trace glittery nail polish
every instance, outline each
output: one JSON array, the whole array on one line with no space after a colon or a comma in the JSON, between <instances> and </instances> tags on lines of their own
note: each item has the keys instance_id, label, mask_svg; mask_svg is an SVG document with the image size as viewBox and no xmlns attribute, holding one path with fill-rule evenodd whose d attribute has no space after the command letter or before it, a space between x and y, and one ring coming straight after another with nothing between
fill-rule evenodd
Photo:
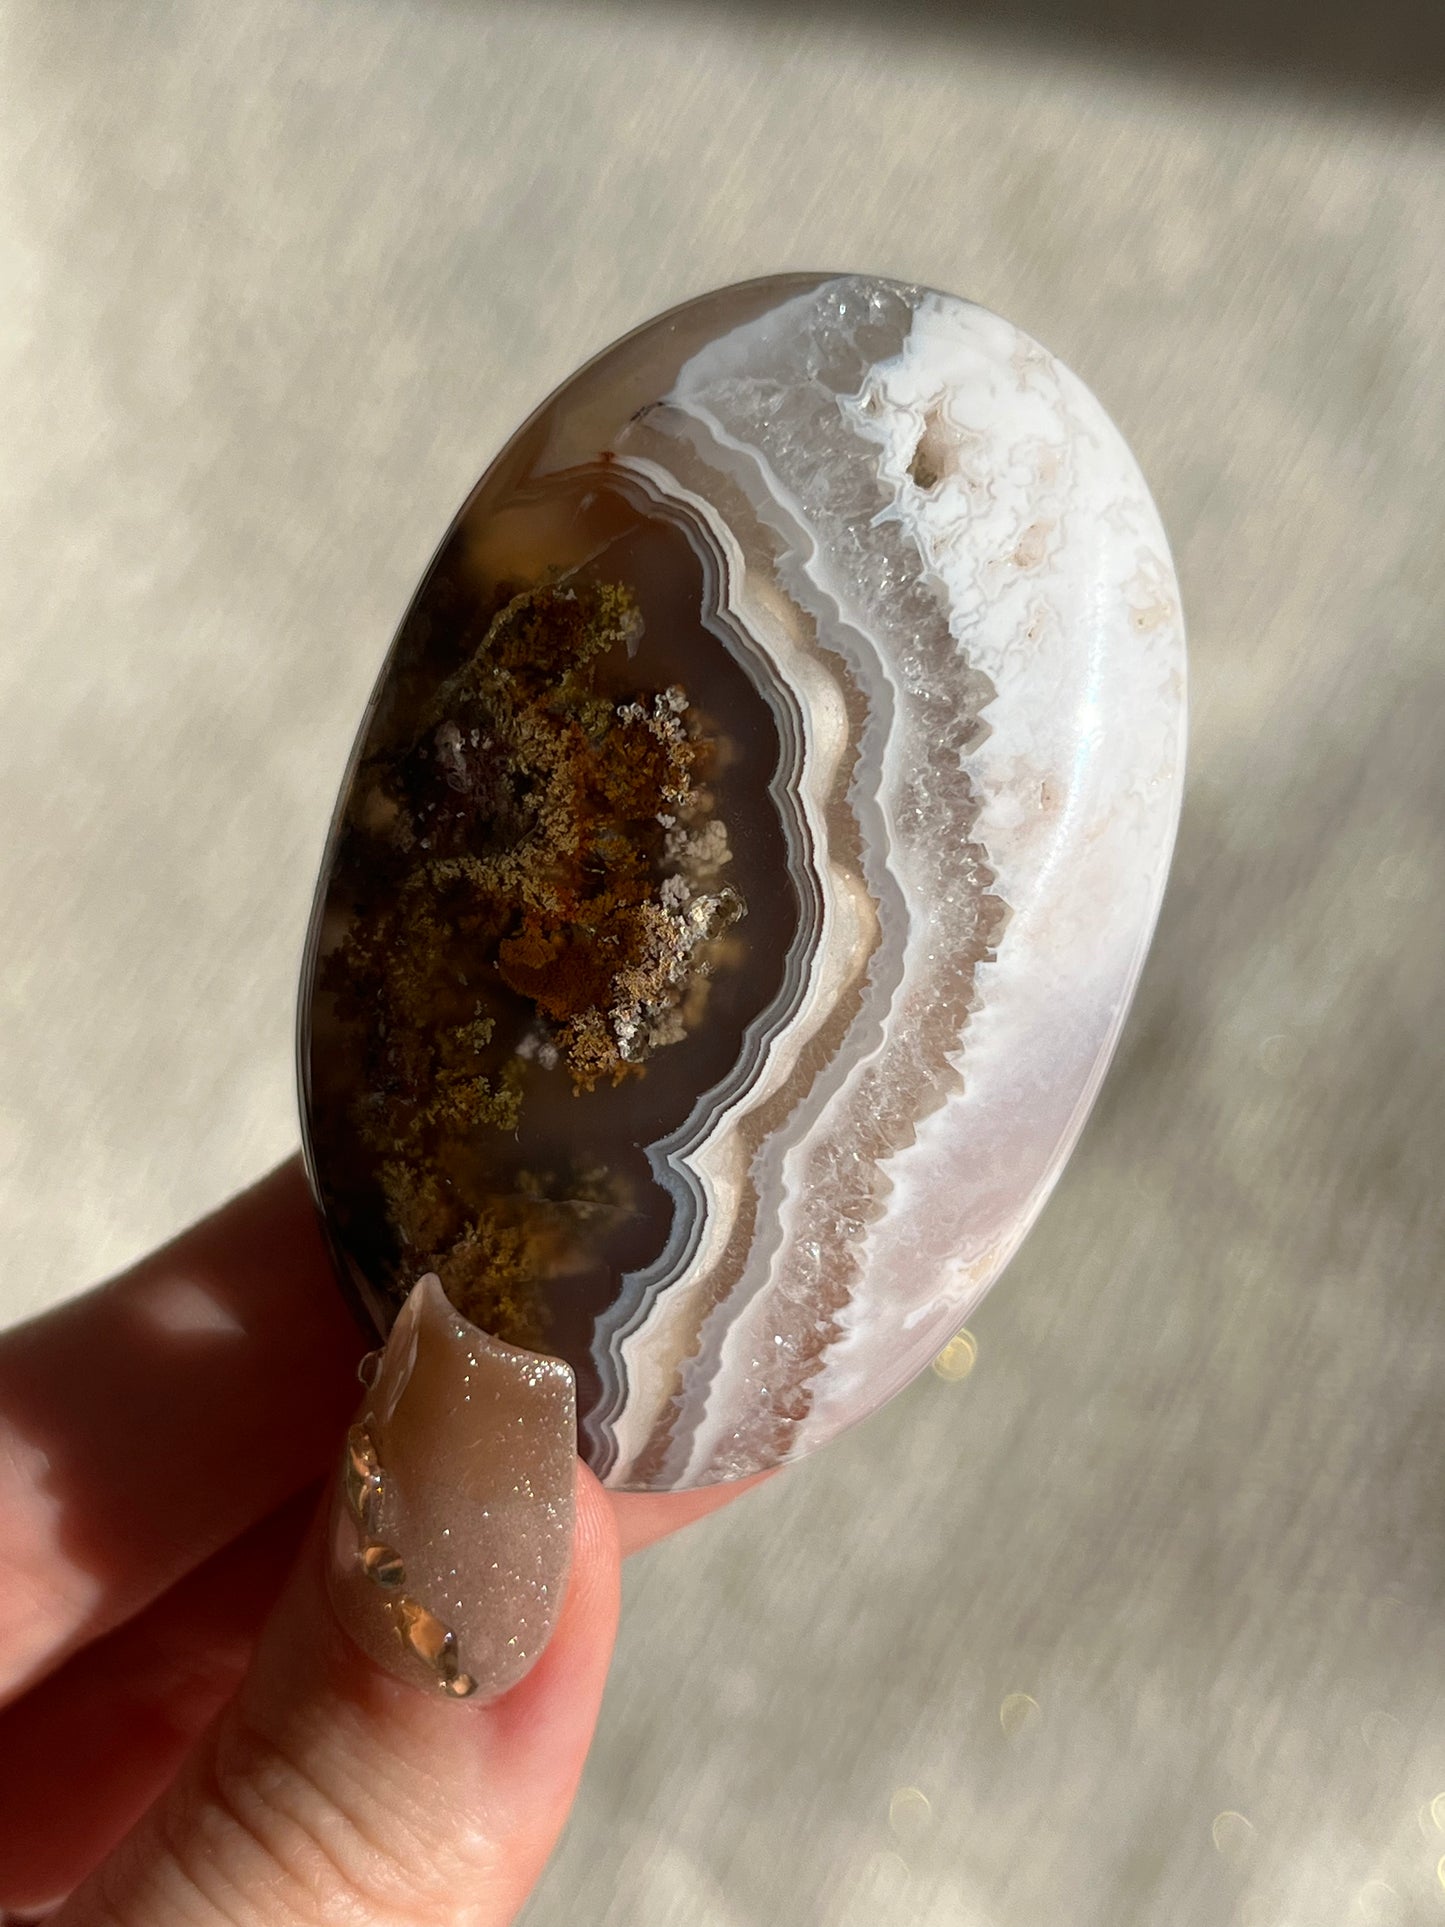
<instances>
[{"instance_id":1,"label":"glittery nail polish","mask_svg":"<svg viewBox=\"0 0 1445 1927\"><path fill-rule=\"evenodd\" d=\"M332 1515L330 1589L338 1615L358 1646L395 1677L453 1699L496 1697L521 1679L537 1659L555 1627L570 1560L575 1494L575 1387L570 1367L491 1339L456 1313L433 1274L414 1287L392 1330L346 1442Z\"/></svg>"}]
</instances>

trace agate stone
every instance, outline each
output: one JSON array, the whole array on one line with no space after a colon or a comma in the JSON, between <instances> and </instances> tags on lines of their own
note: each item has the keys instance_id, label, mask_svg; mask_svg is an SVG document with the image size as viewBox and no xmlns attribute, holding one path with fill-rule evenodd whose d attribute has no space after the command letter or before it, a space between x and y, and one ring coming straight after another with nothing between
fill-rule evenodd
<instances>
[{"instance_id":1,"label":"agate stone","mask_svg":"<svg viewBox=\"0 0 1445 1927\"><path fill-rule=\"evenodd\" d=\"M428 569L387 659L344 785L317 898L302 992L301 1064L308 1163L336 1255L358 1303L383 1331L417 1278L434 1271L458 1309L497 1338L563 1357L576 1372L581 1453L611 1485L662 1490L742 1476L810 1451L903 1386L943 1345L1016 1248L1067 1157L1115 1043L1156 916L1178 809L1184 715L1183 631L1168 547L1135 460L1089 390L1032 339L970 302L872 277L786 276L717 291L643 326L572 377L518 432L469 497Z\"/></svg>"}]
</instances>

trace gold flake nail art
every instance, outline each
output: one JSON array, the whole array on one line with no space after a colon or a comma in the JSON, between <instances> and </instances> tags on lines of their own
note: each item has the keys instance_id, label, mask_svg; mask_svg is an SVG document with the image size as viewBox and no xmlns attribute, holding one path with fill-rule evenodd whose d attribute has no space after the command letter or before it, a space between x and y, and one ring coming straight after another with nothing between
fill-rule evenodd
<instances>
[{"instance_id":1,"label":"gold flake nail art","mask_svg":"<svg viewBox=\"0 0 1445 1927\"><path fill-rule=\"evenodd\" d=\"M521 1679L540 1653L555 1626L570 1557L575 1469L575 1396L568 1366L488 1339L453 1310L433 1276L415 1287L373 1369L360 1372L368 1396L346 1439L329 1585L340 1616L357 1643L384 1668L416 1684L424 1679L447 1698L494 1697Z\"/></svg>"},{"instance_id":2,"label":"gold flake nail art","mask_svg":"<svg viewBox=\"0 0 1445 1927\"><path fill-rule=\"evenodd\" d=\"M377 1587L393 1593L407 1582L404 1563L394 1548L369 1535L375 1528L383 1487L383 1474L375 1442L366 1424L356 1424L348 1432L344 1474L346 1502L361 1534L356 1560L367 1579ZM401 1594L388 1602L399 1643L431 1670L440 1689L453 1697L469 1697L476 1689L476 1680L459 1669L456 1636L434 1613L414 1599Z\"/></svg>"}]
</instances>

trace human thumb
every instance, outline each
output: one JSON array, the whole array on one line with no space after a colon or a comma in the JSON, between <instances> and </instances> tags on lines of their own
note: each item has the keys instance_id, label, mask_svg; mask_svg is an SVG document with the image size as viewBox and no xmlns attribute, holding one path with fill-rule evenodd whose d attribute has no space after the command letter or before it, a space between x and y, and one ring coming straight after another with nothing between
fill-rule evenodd
<instances>
[{"instance_id":1,"label":"human thumb","mask_svg":"<svg viewBox=\"0 0 1445 1927\"><path fill-rule=\"evenodd\" d=\"M333 1492L266 1628L249 1675L160 1801L54 1919L70 1927L282 1927L331 1920L503 1927L526 1899L566 1817L597 1716L617 1623L618 1559L614 1518L599 1486L574 1458L574 1386L568 1367L495 1343L458 1317L432 1277L417 1285L397 1321L343 1450Z\"/></svg>"}]
</instances>

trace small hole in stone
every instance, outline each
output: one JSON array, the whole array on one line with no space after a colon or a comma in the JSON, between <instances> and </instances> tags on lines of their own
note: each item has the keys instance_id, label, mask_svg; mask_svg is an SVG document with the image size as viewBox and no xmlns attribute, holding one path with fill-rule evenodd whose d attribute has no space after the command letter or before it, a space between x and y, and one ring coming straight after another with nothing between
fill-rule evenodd
<instances>
[{"instance_id":1,"label":"small hole in stone","mask_svg":"<svg viewBox=\"0 0 1445 1927\"><path fill-rule=\"evenodd\" d=\"M908 469L909 476L918 488L924 491L931 491L939 484L948 467L949 446L945 424L936 409L927 416Z\"/></svg>"}]
</instances>

